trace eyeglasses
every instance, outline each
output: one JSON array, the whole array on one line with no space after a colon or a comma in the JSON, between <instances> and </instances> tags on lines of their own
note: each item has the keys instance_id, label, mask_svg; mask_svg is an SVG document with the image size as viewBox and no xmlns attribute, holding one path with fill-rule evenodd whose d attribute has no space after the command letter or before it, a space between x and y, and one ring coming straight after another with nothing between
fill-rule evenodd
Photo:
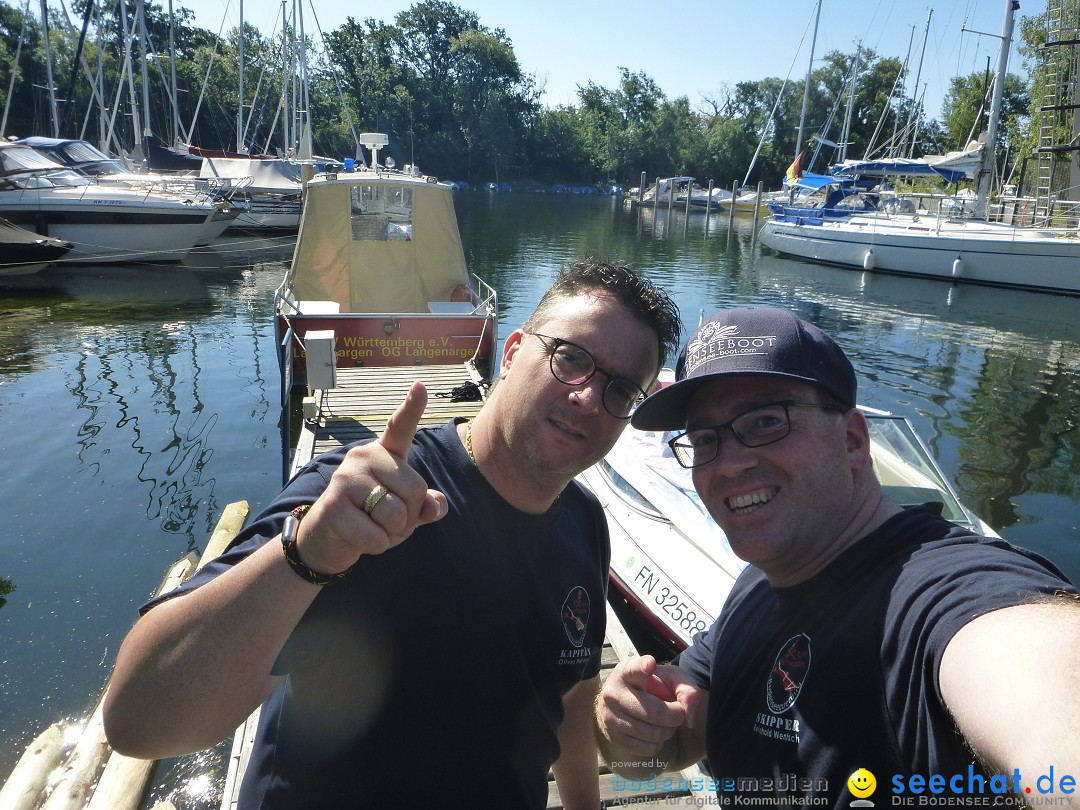
<instances>
[{"instance_id":1,"label":"eyeglasses","mask_svg":"<svg viewBox=\"0 0 1080 810\"><path fill-rule=\"evenodd\" d=\"M789 435L791 429L789 407L809 407L842 413L842 409L829 405L785 400L753 408L720 425L699 428L682 433L668 442L678 462L685 468L691 468L707 464L718 458L722 432L728 428L742 445L749 448L765 446L779 441Z\"/></svg>"},{"instance_id":2,"label":"eyeglasses","mask_svg":"<svg viewBox=\"0 0 1080 810\"><path fill-rule=\"evenodd\" d=\"M646 394L640 387L626 378L618 377L599 367L589 352L574 343L555 337L532 332L545 343L552 342L548 345L550 370L555 379L567 385L578 386L588 383L598 371L609 380L603 391L602 401L606 410L614 417L620 419L629 419Z\"/></svg>"}]
</instances>

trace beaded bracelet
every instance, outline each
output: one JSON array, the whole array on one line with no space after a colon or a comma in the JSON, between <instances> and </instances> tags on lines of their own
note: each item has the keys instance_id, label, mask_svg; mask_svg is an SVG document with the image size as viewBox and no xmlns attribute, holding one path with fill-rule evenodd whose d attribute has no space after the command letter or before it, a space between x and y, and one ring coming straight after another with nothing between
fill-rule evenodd
<instances>
[{"instance_id":1,"label":"beaded bracelet","mask_svg":"<svg viewBox=\"0 0 1080 810\"><path fill-rule=\"evenodd\" d=\"M297 549L297 533L299 521L312 505L300 505L286 517L281 536L284 555L286 560L294 572L306 581L321 587L342 579L351 571L351 567L341 572L333 574L325 574L319 573L310 568L300 559Z\"/></svg>"}]
</instances>

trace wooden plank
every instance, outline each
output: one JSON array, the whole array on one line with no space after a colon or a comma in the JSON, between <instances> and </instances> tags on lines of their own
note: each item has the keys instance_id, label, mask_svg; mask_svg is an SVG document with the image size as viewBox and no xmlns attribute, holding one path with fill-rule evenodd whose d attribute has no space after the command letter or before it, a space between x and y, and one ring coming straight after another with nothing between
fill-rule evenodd
<instances>
[{"instance_id":1,"label":"wooden plank","mask_svg":"<svg viewBox=\"0 0 1080 810\"><path fill-rule=\"evenodd\" d=\"M373 368L337 369L336 387L312 392L318 416L305 422L293 455L292 471L296 471L317 455L353 442L375 438L385 430L386 422L405 398L413 383L419 379L428 390L428 402L420 426L438 426L455 417L473 418L479 411L483 401L452 401L449 395L464 383L480 383L480 376L472 366L463 364Z\"/></svg>"}]
</instances>

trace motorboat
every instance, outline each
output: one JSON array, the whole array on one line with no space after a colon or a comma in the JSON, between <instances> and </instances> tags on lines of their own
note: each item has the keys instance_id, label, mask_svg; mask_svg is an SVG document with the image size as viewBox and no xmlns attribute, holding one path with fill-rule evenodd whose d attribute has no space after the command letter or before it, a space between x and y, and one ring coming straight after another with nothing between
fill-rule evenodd
<instances>
[{"instance_id":1,"label":"motorboat","mask_svg":"<svg viewBox=\"0 0 1080 810\"><path fill-rule=\"evenodd\" d=\"M72 249L72 243L53 237L41 236L21 228L5 219L0 218L0 278L31 275L36 273L62 257Z\"/></svg>"},{"instance_id":2,"label":"motorboat","mask_svg":"<svg viewBox=\"0 0 1080 810\"><path fill-rule=\"evenodd\" d=\"M131 171L122 160L104 153L85 140L32 136L14 141L32 148L51 160L87 176L102 185L115 185L145 191L152 191L185 200L207 202L215 205L219 213L207 222L207 229L195 244L199 246L210 244L232 225L238 216L247 211L246 207L233 203L231 197L246 184L225 182L215 179L207 179L179 174L148 173Z\"/></svg>"},{"instance_id":3,"label":"motorboat","mask_svg":"<svg viewBox=\"0 0 1080 810\"><path fill-rule=\"evenodd\" d=\"M378 164L378 150L389 142L385 133L362 134L361 142L371 150L371 166L335 166L309 180L304 193L304 208L292 261L275 295L275 314L283 369L296 386L306 379L310 388L328 387L322 378L316 386L310 378L315 370L323 376L337 368L447 364L474 361L481 376L490 376L497 346L497 292L467 270L450 186L410 165L401 170Z\"/></svg>"},{"instance_id":4,"label":"motorboat","mask_svg":"<svg viewBox=\"0 0 1080 810\"><path fill-rule=\"evenodd\" d=\"M214 227L215 221L228 214L209 201L183 199L149 190L135 189L120 185L102 185L45 157L30 147L22 144L0 143L0 215L19 226L43 236L52 236L72 243L73 249L59 260L65 263L178 262Z\"/></svg>"},{"instance_id":5,"label":"motorboat","mask_svg":"<svg viewBox=\"0 0 1080 810\"><path fill-rule=\"evenodd\" d=\"M708 513L693 486L691 471L678 465L667 443L673 433L626 429L608 456L581 474L578 479L597 495L605 511L611 543L610 583L615 597L626 603L649 627L652 638L670 655L688 647L694 634L710 627L719 614L738 575L746 564L734 554L725 534ZM907 418L862 407L870 426L873 463L887 495L900 504L941 503L944 517L980 533L996 537L992 529L962 504L956 493ZM669 382L674 375L665 369Z\"/></svg>"}]
</instances>

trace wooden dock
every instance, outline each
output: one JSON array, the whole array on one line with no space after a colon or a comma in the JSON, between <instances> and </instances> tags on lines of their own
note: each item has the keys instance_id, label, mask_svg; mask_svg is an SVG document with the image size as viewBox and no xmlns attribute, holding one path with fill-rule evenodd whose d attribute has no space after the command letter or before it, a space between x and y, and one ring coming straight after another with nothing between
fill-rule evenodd
<instances>
[{"instance_id":1,"label":"wooden dock","mask_svg":"<svg viewBox=\"0 0 1080 810\"><path fill-rule=\"evenodd\" d=\"M363 439L373 439L384 430L388 419L403 401L413 382L419 380L425 384L428 394L428 403L420 426L439 426L455 416L475 417L483 401L453 401L451 394L455 389L467 383L478 384L481 377L472 367L465 364L370 368L337 369L337 387L314 391L311 397L314 415L306 415L292 460L293 470L299 469L315 456L339 446Z\"/></svg>"}]
</instances>

